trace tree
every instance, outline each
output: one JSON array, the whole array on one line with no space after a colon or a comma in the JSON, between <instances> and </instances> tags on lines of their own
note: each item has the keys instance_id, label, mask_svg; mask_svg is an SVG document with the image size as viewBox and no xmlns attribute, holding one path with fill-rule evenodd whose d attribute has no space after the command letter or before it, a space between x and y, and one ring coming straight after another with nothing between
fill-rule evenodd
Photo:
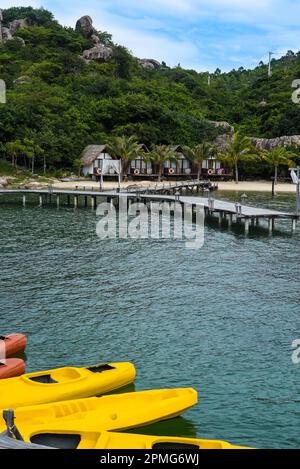
<instances>
[{"instance_id":1,"label":"tree","mask_svg":"<svg viewBox=\"0 0 300 469\"><path fill-rule=\"evenodd\" d=\"M238 130L234 135L225 153L219 157L232 168L234 168L235 174L235 180L237 185L239 182L239 164L241 161L245 161L257 158L254 148L252 147L250 137L242 136Z\"/></svg>"},{"instance_id":2,"label":"tree","mask_svg":"<svg viewBox=\"0 0 300 469\"><path fill-rule=\"evenodd\" d=\"M147 154L145 154L144 159L147 161L151 162L153 164L158 166L158 182L162 181L161 180L162 172L164 164L168 162L176 162L178 159L178 155L173 149L173 148L167 145L158 145L153 147L152 151Z\"/></svg>"},{"instance_id":3,"label":"tree","mask_svg":"<svg viewBox=\"0 0 300 469\"><path fill-rule=\"evenodd\" d=\"M24 141L24 152L27 157L31 160L31 170L32 174L34 174L36 157L41 156L45 153L38 143L32 138L25 138ZM45 171L45 160L44 158L44 173Z\"/></svg>"},{"instance_id":4,"label":"tree","mask_svg":"<svg viewBox=\"0 0 300 469\"><path fill-rule=\"evenodd\" d=\"M291 167L293 165L293 161L292 160L293 156L290 152L289 153L285 147L281 146L281 147L274 148L268 151L263 151L262 155L262 159L274 168L274 181L277 186L278 180L278 167L281 165L287 166Z\"/></svg>"},{"instance_id":5,"label":"tree","mask_svg":"<svg viewBox=\"0 0 300 469\"><path fill-rule=\"evenodd\" d=\"M114 47L113 60L115 62L116 66L116 73L118 78L127 79L129 79L132 66L134 62L134 59L125 47L118 45Z\"/></svg>"},{"instance_id":6,"label":"tree","mask_svg":"<svg viewBox=\"0 0 300 469\"><path fill-rule=\"evenodd\" d=\"M3 145L3 149L4 153L5 154L11 158L11 162L13 166L17 167L18 157L19 157L25 154L25 148L23 144L22 144L20 140L16 140L14 141L10 141Z\"/></svg>"},{"instance_id":7,"label":"tree","mask_svg":"<svg viewBox=\"0 0 300 469\"><path fill-rule=\"evenodd\" d=\"M82 165L82 160L80 159L76 159L75 161L74 159L73 166L74 169L78 175L79 176L80 176Z\"/></svg>"},{"instance_id":8,"label":"tree","mask_svg":"<svg viewBox=\"0 0 300 469\"><path fill-rule=\"evenodd\" d=\"M184 147L184 152L189 161L193 164L197 166L198 169L197 178L199 182L202 171L202 167L203 161L208 159L212 157L213 155L213 145L207 142L202 142L204 143L199 144L192 148L188 147Z\"/></svg>"},{"instance_id":9,"label":"tree","mask_svg":"<svg viewBox=\"0 0 300 469\"><path fill-rule=\"evenodd\" d=\"M119 137L115 137L107 146L107 150L110 155L115 158L120 158L122 163L121 166L121 179L123 179L124 174L127 174L128 168L130 162L137 158L138 154L141 152L140 147L134 136L129 137L125 136L121 136Z\"/></svg>"}]
</instances>

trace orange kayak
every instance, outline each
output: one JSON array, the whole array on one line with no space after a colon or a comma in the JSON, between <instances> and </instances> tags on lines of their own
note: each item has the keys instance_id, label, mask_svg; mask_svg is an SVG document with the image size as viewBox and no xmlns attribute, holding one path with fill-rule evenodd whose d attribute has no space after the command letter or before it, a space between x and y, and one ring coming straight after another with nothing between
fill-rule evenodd
<instances>
[{"instance_id":1,"label":"orange kayak","mask_svg":"<svg viewBox=\"0 0 300 469\"><path fill-rule=\"evenodd\" d=\"M1 336L0 334L0 359L2 355L3 358L13 356L22 352L26 349L27 341L26 337L22 334L10 334L12 335Z\"/></svg>"},{"instance_id":2,"label":"orange kayak","mask_svg":"<svg viewBox=\"0 0 300 469\"><path fill-rule=\"evenodd\" d=\"M21 375L24 374L25 370L25 363L23 360L19 359L8 359L2 362L0 360L0 379L4 379L16 377Z\"/></svg>"}]
</instances>

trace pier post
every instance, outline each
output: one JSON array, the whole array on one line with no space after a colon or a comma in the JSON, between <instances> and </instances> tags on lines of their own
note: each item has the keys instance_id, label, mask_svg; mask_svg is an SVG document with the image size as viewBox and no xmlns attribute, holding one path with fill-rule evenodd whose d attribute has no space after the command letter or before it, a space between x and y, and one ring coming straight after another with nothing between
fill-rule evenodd
<instances>
[{"instance_id":1,"label":"pier post","mask_svg":"<svg viewBox=\"0 0 300 469\"><path fill-rule=\"evenodd\" d=\"M228 220L228 227L231 228L233 219L233 216L230 212Z\"/></svg>"},{"instance_id":2,"label":"pier post","mask_svg":"<svg viewBox=\"0 0 300 469\"><path fill-rule=\"evenodd\" d=\"M43 200L42 195L39 195L39 205L41 208L43 204Z\"/></svg>"},{"instance_id":3,"label":"pier post","mask_svg":"<svg viewBox=\"0 0 300 469\"><path fill-rule=\"evenodd\" d=\"M95 198L93 195L91 198L91 207L93 211L95 208Z\"/></svg>"},{"instance_id":4,"label":"pier post","mask_svg":"<svg viewBox=\"0 0 300 469\"><path fill-rule=\"evenodd\" d=\"M74 208L77 209L78 205L78 197L76 194L74 197Z\"/></svg>"},{"instance_id":5,"label":"pier post","mask_svg":"<svg viewBox=\"0 0 300 469\"><path fill-rule=\"evenodd\" d=\"M85 207L87 207L88 199L87 201L87 196L85 196Z\"/></svg>"},{"instance_id":6,"label":"pier post","mask_svg":"<svg viewBox=\"0 0 300 469\"><path fill-rule=\"evenodd\" d=\"M272 234L273 231L275 226L275 222L274 218L269 218L268 221L269 234Z\"/></svg>"},{"instance_id":7,"label":"pier post","mask_svg":"<svg viewBox=\"0 0 300 469\"><path fill-rule=\"evenodd\" d=\"M57 208L61 207L60 206L60 197L58 194L56 197Z\"/></svg>"},{"instance_id":8,"label":"pier post","mask_svg":"<svg viewBox=\"0 0 300 469\"><path fill-rule=\"evenodd\" d=\"M67 204L70 205L70 195L68 195L67 198Z\"/></svg>"},{"instance_id":9,"label":"pier post","mask_svg":"<svg viewBox=\"0 0 300 469\"><path fill-rule=\"evenodd\" d=\"M295 218L293 219L292 220L292 232L294 233L296 230L297 219Z\"/></svg>"},{"instance_id":10,"label":"pier post","mask_svg":"<svg viewBox=\"0 0 300 469\"><path fill-rule=\"evenodd\" d=\"M218 217L219 225L223 224L222 223L222 221L223 213L221 212L219 212Z\"/></svg>"},{"instance_id":11,"label":"pier post","mask_svg":"<svg viewBox=\"0 0 300 469\"><path fill-rule=\"evenodd\" d=\"M23 200L23 207L27 206L26 205L26 196L24 193L22 198Z\"/></svg>"},{"instance_id":12,"label":"pier post","mask_svg":"<svg viewBox=\"0 0 300 469\"><path fill-rule=\"evenodd\" d=\"M245 218L245 234L248 235L249 233L249 219L247 218Z\"/></svg>"}]
</instances>

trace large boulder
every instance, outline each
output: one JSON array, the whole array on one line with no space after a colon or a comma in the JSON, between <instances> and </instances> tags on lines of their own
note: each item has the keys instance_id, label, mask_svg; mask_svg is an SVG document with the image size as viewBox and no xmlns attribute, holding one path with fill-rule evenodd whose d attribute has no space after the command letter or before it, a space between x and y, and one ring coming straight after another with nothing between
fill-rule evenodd
<instances>
[{"instance_id":1,"label":"large boulder","mask_svg":"<svg viewBox=\"0 0 300 469\"><path fill-rule=\"evenodd\" d=\"M113 50L112 48L99 43L92 48L84 51L83 54L83 58L88 62L92 60L100 62L104 62L108 60L113 54Z\"/></svg>"},{"instance_id":2,"label":"large boulder","mask_svg":"<svg viewBox=\"0 0 300 469\"><path fill-rule=\"evenodd\" d=\"M161 66L160 62L157 61L153 59L141 59L140 58L139 63L143 68L150 70L159 69Z\"/></svg>"},{"instance_id":3,"label":"large boulder","mask_svg":"<svg viewBox=\"0 0 300 469\"><path fill-rule=\"evenodd\" d=\"M13 39L13 37L9 28L5 27L2 27L2 39L4 42L9 40Z\"/></svg>"},{"instance_id":4,"label":"large boulder","mask_svg":"<svg viewBox=\"0 0 300 469\"><path fill-rule=\"evenodd\" d=\"M30 20L27 18L23 18L25 19L17 19L13 21L9 24L9 28L12 35L13 37L19 29L25 28L30 26L31 24Z\"/></svg>"},{"instance_id":5,"label":"large boulder","mask_svg":"<svg viewBox=\"0 0 300 469\"><path fill-rule=\"evenodd\" d=\"M87 15L86 15L84 16L83 16L77 21L75 29L79 32L85 37L89 39L90 38L94 35L98 33L97 32L93 26L93 21L91 17Z\"/></svg>"}]
</instances>

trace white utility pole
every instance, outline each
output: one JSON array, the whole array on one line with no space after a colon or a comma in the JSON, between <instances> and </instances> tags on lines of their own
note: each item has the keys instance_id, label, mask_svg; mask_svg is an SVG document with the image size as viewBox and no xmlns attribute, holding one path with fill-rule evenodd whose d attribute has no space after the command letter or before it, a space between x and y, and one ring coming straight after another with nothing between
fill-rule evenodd
<instances>
[{"instance_id":1,"label":"white utility pole","mask_svg":"<svg viewBox=\"0 0 300 469\"><path fill-rule=\"evenodd\" d=\"M297 168L290 168L291 174L291 175L293 182L296 186L296 201L297 213L299 213L300 211L300 166L297 166Z\"/></svg>"}]
</instances>

